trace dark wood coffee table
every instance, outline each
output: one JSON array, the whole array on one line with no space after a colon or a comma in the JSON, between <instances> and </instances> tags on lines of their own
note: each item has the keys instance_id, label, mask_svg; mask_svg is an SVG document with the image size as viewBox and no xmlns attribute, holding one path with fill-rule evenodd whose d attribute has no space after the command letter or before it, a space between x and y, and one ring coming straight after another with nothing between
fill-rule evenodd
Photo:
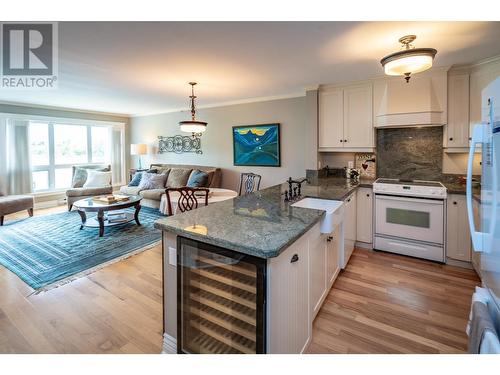
<instances>
[{"instance_id":1,"label":"dark wood coffee table","mask_svg":"<svg viewBox=\"0 0 500 375\"><path fill-rule=\"evenodd\" d=\"M99 228L99 237L104 236L104 228L114 226L125 224L131 221L135 220L137 225L141 225L139 221L139 212L141 208L140 204L142 197L138 195L131 195L128 200L109 204L99 202L89 198L83 199L75 202L73 205L77 210L81 218L82 222L80 230L86 227ZM105 216L105 212L120 210L126 209L130 207L135 207L135 213L126 212L126 218L122 221L110 223ZM96 212L98 216L92 217L87 219L86 212Z\"/></svg>"}]
</instances>

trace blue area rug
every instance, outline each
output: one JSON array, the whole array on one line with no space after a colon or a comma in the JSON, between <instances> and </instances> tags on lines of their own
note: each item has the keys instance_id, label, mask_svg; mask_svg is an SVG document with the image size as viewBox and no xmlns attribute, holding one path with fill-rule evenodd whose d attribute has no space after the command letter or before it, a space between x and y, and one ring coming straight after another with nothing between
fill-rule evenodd
<instances>
[{"instance_id":1,"label":"blue area rug","mask_svg":"<svg viewBox=\"0 0 500 375\"><path fill-rule=\"evenodd\" d=\"M91 272L107 264L124 258L146 249L161 240L161 231L154 228L154 222L162 216L158 210L147 207L142 207L139 215L139 219L142 225L138 226L134 221L118 226L105 228L105 233L103 237L98 237L98 228L84 228L80 230L81 219L76 211L62 213L44 216L38 216L22 220L7 222L0 229L0 263L18 276L31 287L38 290L47 289ZM94 214L88 214L89 218Z\"/></svg>"}]
</instances>

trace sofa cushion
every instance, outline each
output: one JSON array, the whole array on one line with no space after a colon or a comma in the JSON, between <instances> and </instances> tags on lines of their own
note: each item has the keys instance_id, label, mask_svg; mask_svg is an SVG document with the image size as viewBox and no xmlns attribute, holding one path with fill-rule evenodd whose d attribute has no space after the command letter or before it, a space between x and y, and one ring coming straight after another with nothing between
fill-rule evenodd
<instances>
[{"instance_id":1,"label":"sofa cushion","mask_svg":"<svg viewBox=\"0 0 500 375\"><path fill-rule=\"evenodd\" d=\"M208 185L208 175L206 172L199 170L193 170L190 175L187 184L188 187L194 187L192 188L201 187L207 187Z\"/></svg>"},{"instance_id":2,"label":"sofa cushion","mask_svg":"<svg viewBox=\"0 0 500 375\"><path fill-rule=\"evenodd\" d=\"M34 204L34 200L33 196L27 195L12 195L8 196L0 196L0 216L3 216L7 214L16 212L30 208L33 208Z\"/></svg>"},{"instance_id":3,"label":"sofa cushion","mask_svg":"<svg viewBox=\"0 0 500 375\"><path fill-rule=\"evenodd\" d=\"M138 186L141 191L143 190L158 189L164 188L165 184L166 181L168 176L164 174L143 173L141 179L139 186Z\"/></svg>"},{"instance_id":4,"label":"sofa cushion","mask_svg":"<svg viewBox=\"0 0 500 375\"><path fill-rule=\"evenodd\" d=\"M89 196L93 196L105 194L111 194L112 192L112 186L105 186L107 187L102 187L76 188L72 188L67 190L66 192L66 196L70 197Z\"/></svg>"},{"instance_id":5,"label":"sofa cushion","mask_svg":"<svg viewBox=\"0 0 500 375\"><path fill-rule=\"evenodd\" d=\"M133 177L131 181L129 182L128 186L131 187L135 187L139 186L142 177L142 173L144 172L140 171L142 172L136 172Z\"/></svg>"},{"instance_id":6,"label":"sofa cushion","mask_svg":"<svg viewBox=\"0 0 500 375\"><path fill-rule=\"evenodd\" d=\"M189 177L191 173L192 169L178 168L171 168L166 183L166 187L173 188L177 188L186 186Z\"/></svg>"},{"instance_id":7,"label":"sofa cushion","mask_svg":"<svg viewBox=\"0 0 500 375\"><path fill-rule=\"evenodd\" d=\"M163 188L161 189L156 189L144 190L140 191L139 195L146 199L156 200L160 201L163 194L165 194L165 189Z\"/></svg>"},{"instance_id":8,"label":"sofa cushion","mask_svg":"<svg viewBox=\"0 0 500 375\"><path fill-rule=\"evenodd\" d=\"M140 190L138 186L123 186L121 187L120 188L120 193L130 195L138 195Z\"/></svg>"},{"instance_id":9,"label":"sofa cushion","mask_svg":"<svg viewBox=\"0 0 500 375\"><path fill-rule=\"evenodd\" d=\"M72 186L74 188L82 188L85 183L87 179L87 171L89 170L93 170L101 172L109 172L111 168L99 166L82 166L80 167L74 167L74 171L73 175Z\"/></svg>"},{"instance_id":10,"label":"sofa cushion","mask_svg":"<svg viewBox=\"0 0 500 375\"><path fill-rule=\"evenodd\" d=\"M103 187L111 185L111 172L104 172L91 170L87 170L87 179L83 186L83 188L96 188Z\"/></svg>"}]
</instances>

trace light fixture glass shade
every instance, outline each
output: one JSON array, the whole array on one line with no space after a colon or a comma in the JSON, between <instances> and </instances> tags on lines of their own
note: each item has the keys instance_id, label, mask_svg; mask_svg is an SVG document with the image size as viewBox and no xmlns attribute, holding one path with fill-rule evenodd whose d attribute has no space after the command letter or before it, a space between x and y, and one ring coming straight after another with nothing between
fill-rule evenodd
<instances>
[{"instance_id":1,"label":"light fixture glass shade","mask_svg":"<svg viewBox=\"0 0 500 375\"><path fill-rule=\"evenodd\" d=\"M419 48L417 49L405 50L386 56L380 61L384 68L385 74L395 76L401 76L410 73L412 74L424 71L432 67L434 57L437 52L435 49L429 48Z\"/></svg>"},{"instance_id":2,"label":"light fixture glass shade","mask_svg":"<svg viewBox=\"0 0 500 375\"><path fill-rule=\"evenodd\" d=\"M180 125L180 130L184 132L195 133L200 133L205 132L207 127L207 123L206 122L198 121L182 121L178 124Z\"/></svg>"}]
</instances>

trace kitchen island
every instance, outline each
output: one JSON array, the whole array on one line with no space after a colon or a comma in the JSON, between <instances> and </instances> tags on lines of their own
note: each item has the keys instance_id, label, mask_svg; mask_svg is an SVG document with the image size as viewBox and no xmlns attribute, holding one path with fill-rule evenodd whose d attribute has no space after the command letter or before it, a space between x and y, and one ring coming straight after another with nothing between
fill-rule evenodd
<instances>
[{"instance_id":1,"label":"kitchen island","mask_svg":"<svg viewBox=\"0 0 500 375\"><path fill-rule=\"evenodd\" d=\"M163 231L164 275L164 353L299 353L305 351L311 336L312 322L340 269L339 251L343 244L343 231L340 222L330 234L321 233L320 224L325 211L298 207L284 201L284 193L289 185L281 184L251 194L197 209L189 212L158 220L154 225ZM304 185L301 196L342 201L360 185L341 178L320 179L317 185Z\"/></svg>"}]
</instances>

